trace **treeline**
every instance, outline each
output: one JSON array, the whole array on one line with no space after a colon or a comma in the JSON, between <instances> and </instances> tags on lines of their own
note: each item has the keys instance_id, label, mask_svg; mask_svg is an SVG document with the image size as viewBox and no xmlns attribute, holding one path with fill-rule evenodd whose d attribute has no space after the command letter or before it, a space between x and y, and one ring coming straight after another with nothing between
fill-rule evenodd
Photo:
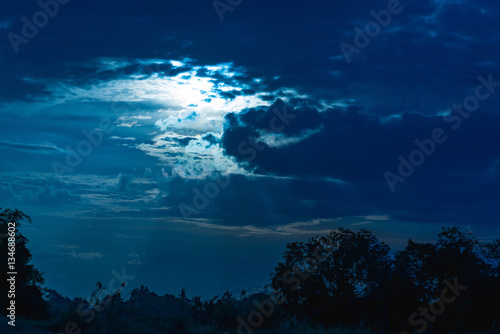
<instances>
[{"instance_id":1,"label":"treeline","mask_svg":"<svg viewBox=\"0 0 500 334\"><path fill-rule=\"evenodd\" d=\"M486 331L498 333L500 326L500 240L480 244L471 233L465 233L455 228L442 228L435 243L419 243L410 239L405 249L392 252L387 244L378 241L370 231L362 230L356 233L342 228L324 237L315 237L304 243L292 243L287 246L283 261L276 268L272 276L274 290L283 292L284 301L281 305L288 316L305 317L314 323L328 326L351 325L362 322L377 332L394 333L432 332L436 333Z\"/></svg>"},{"instance_id":2,"label":"treeline","mask_svg":"<svg viewBox=\"0 0 500 334\"><path fill-rule=\"evenodd\" d=\"M178 295L159 295L144 286L138 287L126 296L121 296L121 288L111 294L101 296L104 286L98 282L90 300L70 299L61 295L55 290L43 288L43 277L30 262L31 256L26 246L27 240L16 230L16 248L21 256L17 264L24 275L18 286L16 333L121 333L261 333L445 333L500 333L500 240L480 244L471 233L465 233L456 228L443 228L434 243L420 243L409 240L404 250L393 251L367 230L353 231L341 228L325 236L316 236L305 242L294 242L287 245L282 261L276 266L266 290L257 294L247 295L244 290L236 296L228 291L221 296L206 300L196 297L190 298L184 290ZM0 233L7 233L8 222L15 220L18 224L29 217L18 211L4 210L0 215ZM1 284L0 299L4 314L8 315L8 284L4 269L0 274ZM7 267L7 243L2 239L1 267ZM13 332L4 320L0 325L0 333Z\"/></svg>"}]
</instances>

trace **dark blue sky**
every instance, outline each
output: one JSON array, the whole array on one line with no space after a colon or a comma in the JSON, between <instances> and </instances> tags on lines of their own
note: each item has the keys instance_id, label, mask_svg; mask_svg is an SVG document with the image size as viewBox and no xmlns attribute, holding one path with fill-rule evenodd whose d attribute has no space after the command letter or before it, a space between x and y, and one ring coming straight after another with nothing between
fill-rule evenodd
<instances>
[{"instance_id":1,"label":"dark blue sky","mask_svg":"<svg viewBox=\"0 0 500 334\"><path fill-rule=\"evenodd\" d=\"M22 228L30 240L34 263L46 274L47 285L71 296L87 296L97 281L108 282L114 269L134 276L130 289L143 284L160 293L178 293L184 286L190 295L211 296L222 292L261 289L288 243L340 227L369 229L394 248L403 247L407 239L432 240L442 226L458 226L473 231L482 241L500 237L497 225L500 194L500 129L499 6L492 1L306 1L149 1L9 0L0 2L0 117L0 206L20 209L33 217L33 224Z\"/></svg>"}]
</instances>

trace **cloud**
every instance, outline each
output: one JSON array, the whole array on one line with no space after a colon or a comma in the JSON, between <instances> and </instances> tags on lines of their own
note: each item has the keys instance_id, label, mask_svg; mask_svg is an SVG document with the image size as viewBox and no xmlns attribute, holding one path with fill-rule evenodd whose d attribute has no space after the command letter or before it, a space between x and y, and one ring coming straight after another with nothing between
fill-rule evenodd
<instances>
[{"instance_id":1,"label":"cloud","mask_svg":"<svg viewBox=\"0 0 500 334\"><path fill-rule=\"evenodd\" d=\"M137 139L133 137L125 137L111 136L113 137L110 137L110 139L115 140L132 141L134 141Z\"/></svg>"},{"instance_id":2,"label":"cloud","mask_svg":"<svg viewBox=\"0 0 500 334\"><path fill-rule=\"evenodd\" d=\"M282 110L283 103L279 100L271 108L250 110L237 114L226 115L227 124L221 142L227 154L235 158L251 174L272 177L287 177L302 185L297 195L303 201L290 200L289 205L307 213L309 204L318 216L331 214L343 216L374 212L388 213L394 218L417 221L448 221L463 222L476 220L471 210L478 213L478 203L469 201L469 194L473 193L486 201L499 197L487 184L497 184L500 179L500 170L496 167L500 157L500 151L490 143L500 141L500 134L494 129L500 125L500 117L496 114L478 111L469 117L460 129L455 131L442 117L406 114L388 121L364 112L358 107L328 109L323 111L302 105L288 107L288 113L295 116L279 135L283 138L294 137L298 132L321 128L308 137L285 146L266 145L265 141L260 141L260 146L252 146L250 138L257 143L275 115L274 110ZM443 128L449 138L445 143L437 146L435 152L417 171L398 186L398 194L394 195L390 192L384 176L385 171L397 171L399 163L398 156L408 157L417 147L414 141L429 138L434 128ZM486 214L483 208L482 220L493 221L495 214ZM310 198L312 190L321 195L316 201ZM343 181L336 185L328 184L331 179ZM292 211L288 209L275 209L282 213ZM334 210L335 204L344 210ZM481 207L488 206L484 202Z\"/></svg>"},{"instance_id":3,"label":"cloud","mask_svg":"<svg viewBox=\"0 0 500 334\"><path fill-rule=\"evenodd\" d=\"M44 253L45 258L51 258L56 259L60 261L64 261L70 259L79 259L90 260L104 257L102 253L90 251L91 252L86 252L78 251L79 247L75 245L57 244L55 245L47 245L43 248L42 253Z\"/></svg>"},{"instance_id":4,"label":"cloud","mask_svg":"<svg viewBox=\"0 0 500 334\"><path fill-rule=\"evenodd\" d=\"M225 155L219 144L218 134L210 133L203 135L180 135L174 132L166 132L155 136L152 140L152 143L142 143L135 146L150 156L157 158L163 165L168 166L169 176L176 176L188 179L204 179L212 175L217 174L246 173L243 169L238 166L232 158Z\"/></svg>"},{"instance_id":5,"label":"cloud","mask_svg":"<svg viewBox=\"0 0 500 334\"><path fill-rule=\"evenodd\" d=\"M287 114L294 116L278 135L285 140L293 137L302 131L310 131L308 136L281 146L261 137L269 135L261 130L268 127L275 114L275 110L282 110L284 103L278 100L272 107L265 109L254 109L238 114L230 114L226 116L227 126L221 141L226 153L255 173L295 177L306 177L310 175L328 177L349 182L371 182L384 181L384 171L398 169L398 155L408 156L413 150L418 149L414 140L423 140L430 137L433 130L437 128L443 128L450 140L436 148L436 153L424 163L422 171L406 181L410 183L417 182L434 183L436 179L452 181L450 172L461 173L471 173L485 171L493 166L496 159L500 158L500 151L487 143L498 141L500 137L493 127L500 124L500 118L496 114L478 112L469 118L466 125L455 133L450 122L446 121L443 117L412 114L404 114L389 121L384 121L379 117L365 113L358 107L329 109L321 112L317 108L288 106ZM251 146L250 137L263 146Z\"/></svg>"},{"instance_id":6,"label":"cloud","mask_svg":"<svg viewBox=\"0 0 500 334\"><path fill-rule=\"evenodd\" d=\"M73 173L62 179L69 184L32 183L31 189L17 180L11 188L4 187L4 198L17 198L32 203L77 203L78 196L101 209L109 205L105 214L158 217L178 214L178 204L193 204L193 188L202 191L219 176L231 176L231 183L198 214L230 225L267 226L349 215L383 215L423 221L493 220L500 159L497 147L499 119L494 110L500 98L496 93L456 132L449 132L450 139L392 195L383 178L384 171L397 169L399 155L410 154L415 148L414 140L426 138L435 127L445 127L441 115L454 102L462 101L477 84L477 76L495 72L500 60L495 48L500 40L497 21L500 9L489 1L440 1L428 0L407 2L401 12L348 65L338 46L343 41L353 43L354 28L372 20L370 11L383 9L370 1L331 2L313 1L308 7L299 2L256 0L228 14L222 25L209 2L199 1L199 10L184 2L149 5L120 2L120 15L116 15L117 2L102 4L92 0L84 5L73 3L15 55L6 38L1 45L0 109L4 122L0 148L48 155L66 152L59 147L74 146L84 138L81 131L94 129L105 116L119 123L109 142L105 140ZM4 165L5 171L37 170L39 179L49 176L51 159L14 154ZM20 18L28 14L24 2L1 2L0 22L11 22L10 30L19 32L23 25ZM268 131L276 108L282 111L279 96L295 115L281 132ZM150 184L135 177L149 167ZM88 216L98 214L86 207ZM233 31L244 31L244 39Z\"/></svg>"},{"instance_id":7,"label":"cloud","mask_svg":"<svg viewBox=\"0 0 500 334\"><path fill-rule=\"evenodd\" d=\"M62 189L57 185L53 184L47 184L42 186L30 185L16 185L11 183L1 189L0 190L0 196L6 200L16 204L17 205L30 205L53 206L60 206L79 202L83 200L79 195L73 194L69 189Z\"/></svg>"},{"instance_id":8,"label":"cloud","mask_svg":"<svg viewBox=\"0 0 500 334\"><path fill-rule=\"evenodd\" d=\"M59 244L58 244L56 245L55 246L62 249L76 249L79 247L75 245Z\"/></svg>"},{"instance_id":9,"label":"cloud","mask_svg":"<svg viewBox=\"0 0 500 334\"><path fill-rule=\"evenodd\" d=\"M102 256L102 254L95 252L82 252L80 253L76 253L76 257L81 258L86 260L90 260L96 258L101 258Z\"/></svg>"},{"instance_id":10,"label":"cloud","mask_svg":"<svg viewBox=\"0 0 500 334\"><path fill-rule=\"evenodd\" d=\"M306 10L301 3L291 3L280 0L272 3L257 0L227 15L226 21L222 25L211 3L197 2L196 11L188 4L156 3L151 6L132 3L122 7L120 16L113 15L118 2L112 1L104 5L91 0L88 8L78 5L67 6L63 15L42 29L35 42L22 45L21 58L15 55L7 38L3 40L1 70L5 74L0 82L0 96L5 101L23 101L57 95L50 87L53 82L69 81L79 87L110 81L118 86L118 79L131 75L143 80L140 74L174 77L198 66L213 77L231 79L229 75L248 84L257 80L259 84L249 88L259 91L275 91L288 87L313 95L314 99L362 101L371 111L390 114L405 111L433 114L463 95L478 73L493 72L498 58L494 46L499 37L496 19L499 13L498 7L486 0L458 2L425 0L405 3L403 12L393 16L389 25L358 55L354 55L353 64L347 64L339 47L342 41L353 43L355 25L362 26L373 19L369 13L384 8L366 0L359 0L343 3L314 1ZM11 30L20 34L22 23L20 18L27 15L25 6L5 2L0 5L0 22L12 22ZM247 76L232 70L226 71L221 64L231 64L246 71ZM228 22L237 30L245 31L245 40L226 27ZM271 15L278 11L283 13L279 18ZM262 17L260 23L256 24L256 17ZM220 69L206 68L207 64ZM114 36L113 41L104 36ZM70 40L66 36L78 36Z\"/></svg>"},{"instance_id":11,"label":"cloud","mask_svg":"<svg viewBox=\"0 0 500 334\"><path fill-rule=\"evenodd\" d=\"M35 153L43 154L66 153L66 151L52 144L32 144L0 140L0 146L2 146L28 152Z\"/></svg>"},{"instance_id":12,"label":"cloud","mask_svg":"<svg viewBox=\"0 0 500 334\"><path fill-rule=\"evenodd\" d=\"M259 135L258 142L262 142L268 147L282 147L290 145L295 144L317 133L321 132L321 129L313 130L309 129L303 132L305 133L295 137L291 136L292 137L287 137L280 133L261 132Z\"/></svg>"},{"instance_id":13,"label":"cloud","mask_svg":"<svg viewBox=\"0 0 500 334\"><path fill-rule=\"evenodd\" d=\"M231 226L195 220L185 222L196 226L211 229L236 232L240 233L239 236L259 235L299 235L303 234L308 235L315 233L320 234L328 233L333 230L331 228L322 230L304 230L299 228L303 226L313 226L321 224L322 220L317 219L311 222L297 222L280 226L276 226L269 228L265 228L252 225L236 226ZM327 222L333 220L323 220Z\"/></svg>"}]
</instances>

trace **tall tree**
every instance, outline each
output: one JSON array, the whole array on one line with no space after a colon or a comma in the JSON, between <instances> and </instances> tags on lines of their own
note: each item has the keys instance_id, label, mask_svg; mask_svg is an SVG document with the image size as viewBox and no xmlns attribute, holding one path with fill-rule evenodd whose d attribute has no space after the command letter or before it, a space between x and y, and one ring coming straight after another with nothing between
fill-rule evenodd
<instances>
[{"instance_id":1,"label":"tall tree","mask_svg":"<svg viewBox=\"0 0 500 334\"><path fill-rule=\"evenodd\" d=\"M29 318L40 318L46 316L47 305L43 297L42 286L44 279L41 272L31 264L32 255L26 246L29 240L19 232L20 223L26 220L31 223L30 217L18 210L4 209L0 214L0 302L3 314L6 314L7 308L11 300L15 300L16 314ZM10 271L8 265L8 257L14 257L15 261L15 298L9 298L9 293L11 284L6 279L12 276L6 273ZM15 253L10 252L13 248L9 247L9 242L11 247L15 243Z\"/></svg>"},{"instance_id":2,"label":"tall tree","mask_svg":"<svg viewBox=\"0 0 500 334\"><path fill-rule=\"evenodd\" d=\"M284 261L279 263L272 275L272 284L275 289L282 293L285 299L284 306L289 312L307 314L312 320L327 323L351 323L357 321L354 310L358 301L369 294L382 282L388 278L391 264L388 254L390 249L386 244L379 242L371 232L363 229L355 233L348 229L340 228L323 237L313 237L306 243L294 242L287 245L287 249L284 254Z\"/></svg>"}]
</instances>

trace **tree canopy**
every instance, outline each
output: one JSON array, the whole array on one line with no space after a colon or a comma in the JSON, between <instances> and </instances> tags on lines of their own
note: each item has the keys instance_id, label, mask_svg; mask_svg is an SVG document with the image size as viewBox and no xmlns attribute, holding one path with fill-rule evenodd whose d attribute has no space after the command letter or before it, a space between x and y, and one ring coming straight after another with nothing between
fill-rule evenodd
<instances>
[{"instance_id":1,"label":"tree canopy","mask_svg":"<svg viewBox=\"0 0 500 334\"><path fill-rule=\"evenodd\" d=\"M0 261L2 270L0 270L0 299L3 314L6 314L6 310L9 304L8 292L9 288L8 277L7 273L9 252L8 245L8 238L15 238L15 255L16 287L15 291L16 309L16 313L21 316L32 318L41 318L47 315L47 305L43 298L42 284L45 282L42 273L31 263L32 255L27 246L28 240L19 232L19 228L24 221L31 223L31 218L19 210L3 209L0 208ZM12 232L12 226L14 226L14 236L9 235L9 226Z\"/></svg>"}]
</instances>

